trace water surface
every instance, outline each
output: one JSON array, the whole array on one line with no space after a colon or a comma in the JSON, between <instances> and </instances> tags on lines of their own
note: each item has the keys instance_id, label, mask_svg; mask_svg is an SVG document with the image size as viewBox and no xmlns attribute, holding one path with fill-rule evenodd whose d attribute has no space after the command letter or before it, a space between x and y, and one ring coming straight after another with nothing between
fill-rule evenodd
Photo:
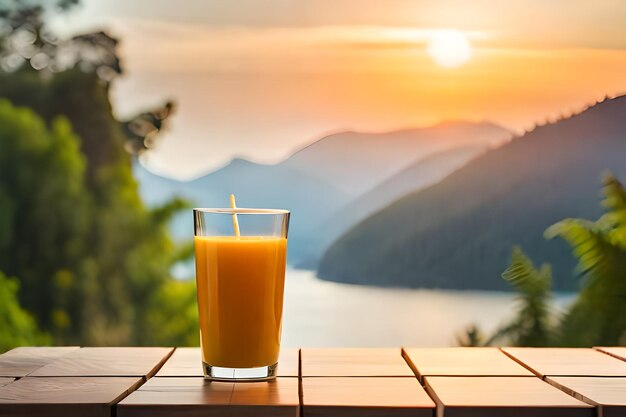
<instances>
[{"instance_id":1,"label":"water surface","mask_svg":"<svg viewBox=\"0 0 626 417\"><path fill-rule=\"evenodd\" d=\"M316 278L313 271L289 269L286 276L285 303L282 344L287 347L387 347L410 346L455 346L455 335L471 323L476 323L486 332L491 332L515 313L516 305L514 293L473 291L391 289L349 285L323 281ZM560 294L554 298L554 307L561 311L575 296Z\"/></svg>"}]
</instances>

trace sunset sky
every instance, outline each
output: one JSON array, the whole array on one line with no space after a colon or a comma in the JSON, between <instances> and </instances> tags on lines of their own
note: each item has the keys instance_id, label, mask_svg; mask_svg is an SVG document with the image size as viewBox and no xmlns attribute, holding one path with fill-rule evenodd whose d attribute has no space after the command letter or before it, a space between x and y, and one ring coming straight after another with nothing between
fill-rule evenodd
<instances>
[{"instance_id":1,"label":"sunset sky","mask_svg":"<svg viewBox=\"0 0 626 417\"><path fill-rule=\"evenodd\" d=\"M184 179L199 175L226 163L235 155L261 162L277 162L294 150L329 132L346 129L376 131L426 125L449 119L490 120L517 131L577 109L604 96L626 92L626 2L621 0L571 1L512 0L500 2L487 1L351 0L248 0L242 1L84 0L82 5L66 16L55 18L54 27L67 33L104 27L120 38L126 76L115 84L113 94L117 113L122 117L171 97L178 103L178 111L157 148L145 160L153 170Z\"/></svg>"}]
</instances>

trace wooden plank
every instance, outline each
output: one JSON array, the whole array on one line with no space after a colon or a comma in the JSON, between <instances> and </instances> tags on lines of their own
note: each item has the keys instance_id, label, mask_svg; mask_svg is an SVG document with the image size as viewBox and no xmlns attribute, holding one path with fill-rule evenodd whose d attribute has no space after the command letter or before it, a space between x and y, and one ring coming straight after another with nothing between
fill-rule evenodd
<instances>
[{"instance_id":1,"label":"wooden plank","mask_svg":"<svg viewBox=\"0 0 626 417\"><path fill-rule=\"evenodd\" d=\"M359 349L323 349L303 348L301 352L301 368L303 377L332 377L337 376L354 377L361 376L365 377L374 376L414 376L412 371L403 358L400 349L363 348Z\"/></svg>"},{"instance_id":2,"label":"wooden plank","mask_svg":"<svg viewBox=\"0 0 626 417\"><path fill-rule=\"evenodd\" d=\"M199 377L203 376L200 348L177 348L171 356L160 369L155 376L160 377L179 377L194 376Z\"/></svg>"},{"instance_id":3,"label":"wooden plank","mask_svg":"<svg viewBox=\"0 0 626 417\"><path fill-rule=\"evenodd\" d=\"M71 377L54 378L42 377L26 377L0 388L0 416L23 417L57 416L70 417L110 417L112 405L116 403L141 383L142 378L114 377L109 378Z\"/></svg>"},{"instance_id":4,"label":"wooden plank","mask_svg":"<svg viewBox=\"0 0 626 417\"><path fill-rule=\"evenodd\" d=\"M598 415L601 417L614 417L626 415L626 378L614 377L548 377L546 380L551 384L565 392L577 398L582 401L593 404L598 405Z\"/></svg>"},{"instance_id":5,"label":"wooden plank","mask_svg":"<svg viewBox=\"0 0 626 417\"><path fill-rule=\"evenodd\" d=\"M201 364L201 353L200 348L177 348L172 355L158 372L156 377L181 377L192 376L199 377L203 376L203 372ZM277 372L277 376L282 377L297 377L299 365L299 349L281 349L279 357L279 363Z\"/></svg>"},{"instance_id":6,"label":"wooden plank","mask_svg":"<svg viewBox=\"0 0 626 417\"><path fill-rule=\"evenodd\" d=\"M449 377L425 377L426 390L437 403L437 417L456 417L595 417L595 408L572 397L537 378L529 377Z\"/></svg>"},{"instance_id":7,"label":"wooden plank","mask_svg":"<svg viewBox=\"0 0 626 417\"><path fill-rule=\"evenodd\" d=\"M31 373L37 369L69 353L78 349L78 347L19 347L0 355L0 377L23 377Z\"/></svg>"},{"instance_id":8,"label":"wooden plank","mask_svg":"<svg viewBox=\"0 0 626 417\"><path fill-rule=\"evenodd\" d=\"M624 361L626 361L626 347L596 347L595 349L609 355Z\"/></svg>"},{"instance_id":9,"label":"wooden plank","mask_svg":"<svg viewBox=\"0 0 626 417\"><path fill-rule=\"evenodd\" d=\"M72 376L136 376L151 377L161 365L169 356L174 348L142 347L85 347L72 352L53 362L34 371L30 376L45 376L49 377Z\"/></svg>"},{"instance_id":10,"label":"wooden plank","mask_svg":"<svg viewBox=\"0 0 626 417\"><path fill-rule=\"evenodd\" d=\"M257 416L261 415L278 416L289 416L294 417L299 416L300 409L299 390L298 378L278 378L272 382L246 383L236 383L231 400L231 407L241 408L245 408L246 415ZM241 413L235 409L237 414Z\"/></svg>"},{"instance_id":11,"label":"wooden plank","mask_svg":"<svg viewBox=\"0 0 626 417\"><path fill-rule=\"evenodd\" d=\"M417 376L423 381L423 376L526 376L533 377L534 374L507 356L497 348L481 347L474 348L403 348L403 355Z\"/></svg>"},{"instance_id":12,"label":"wooden plank","mask_svg":"<svg viewBox=\"0 0 626 417\"><path fill-rule=\"evenodd\" d=\"M626 377L626 363L596 350L585 348L520 348L509 347L501 349L541 377L546 376L621 376Z\"/></svg>"},{"instance_id":13,"label":"wooden plank","mask_svg":"<svg viewBox=\"0 0 626 417\"><path fill-rule=\"evenodd\" d=\"M435 405L426 393L415 377L349 377L321 377L319 378L302 378L302 389L303 417L310 417L402 417L407 416L417 417L434 415Z\"/></svg>"},{"instance_id":14,"label":"wooden plank","mask_svg":"<svg viewBox=\"0 0 626 417\"><path fill-rule=\"evenodd\" d=\"M228 382L213 382L197 377L161 377L151 379L139 389L120 402L116 408L118 417L157 417L164 416L191 417L214 416L259 416L298 417L299 411L298 378L277 378L271 381L234 383Z\"/></svg>"},{"instance_id":15,"label":"wooden plank","mask_svg":"<svg viewBox=\"0 0 626 417\"><path fill-rule=\"evenodd\" d=\"M0 387L1 387L10 383L14 381L15 380L14 378L0 377Z\"/></svg>"}]
</instances>

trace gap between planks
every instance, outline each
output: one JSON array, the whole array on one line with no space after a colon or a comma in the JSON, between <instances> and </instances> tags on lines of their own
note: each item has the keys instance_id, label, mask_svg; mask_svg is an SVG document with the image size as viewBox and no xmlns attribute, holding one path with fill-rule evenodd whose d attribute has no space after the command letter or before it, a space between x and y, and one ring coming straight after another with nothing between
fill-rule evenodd
<instances>
[{"instance_id":1,"label":"gap between planks","mask_svg":"<svg viewBox=\"0 0 626 417\"><path fill-rule=\"evenodd\" d=\"M111 406L111 417L117 417L117 405L132 393L138 390L142 386L150 379L156 375L159 371L171 357L178 348L174 347L164 358L159 364L151 371L149 375L142 376L140 382L135 386L133 390L130 390L123 395L116 403Z\"/></svg>"}]
</instances>

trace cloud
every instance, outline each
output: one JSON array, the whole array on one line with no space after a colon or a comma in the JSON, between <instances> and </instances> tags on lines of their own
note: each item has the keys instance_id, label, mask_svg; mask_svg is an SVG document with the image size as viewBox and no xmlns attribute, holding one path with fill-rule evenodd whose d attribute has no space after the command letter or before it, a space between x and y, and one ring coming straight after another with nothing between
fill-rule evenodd
<instances>
[{"instance_id":1,"label":"cloud","mask_svg":"<svg viewBox=\"0 0 626 417\"><path fill-rule=\"evenodd\" d=\"M109 22L114 32L119 34L123 40L122 47L125 54L133 59L128 61L135 69L190 72L205 71L236 71L241 70L267 72L308 72L353 70L366 71L379 71L381 64L378 60L382 57L406 55L408 50L415 57L425 56L427 41L441 29L379 26L346 26L284 27L260 28L234 26L220 27L210 27L198 25L185 25L157 20L125 18ZM465 35L473 42L482 42L489 39L489 34L476 31L465 31ZM396 70L403 70L401 65Z\"/></svg>"}]
</instances>

